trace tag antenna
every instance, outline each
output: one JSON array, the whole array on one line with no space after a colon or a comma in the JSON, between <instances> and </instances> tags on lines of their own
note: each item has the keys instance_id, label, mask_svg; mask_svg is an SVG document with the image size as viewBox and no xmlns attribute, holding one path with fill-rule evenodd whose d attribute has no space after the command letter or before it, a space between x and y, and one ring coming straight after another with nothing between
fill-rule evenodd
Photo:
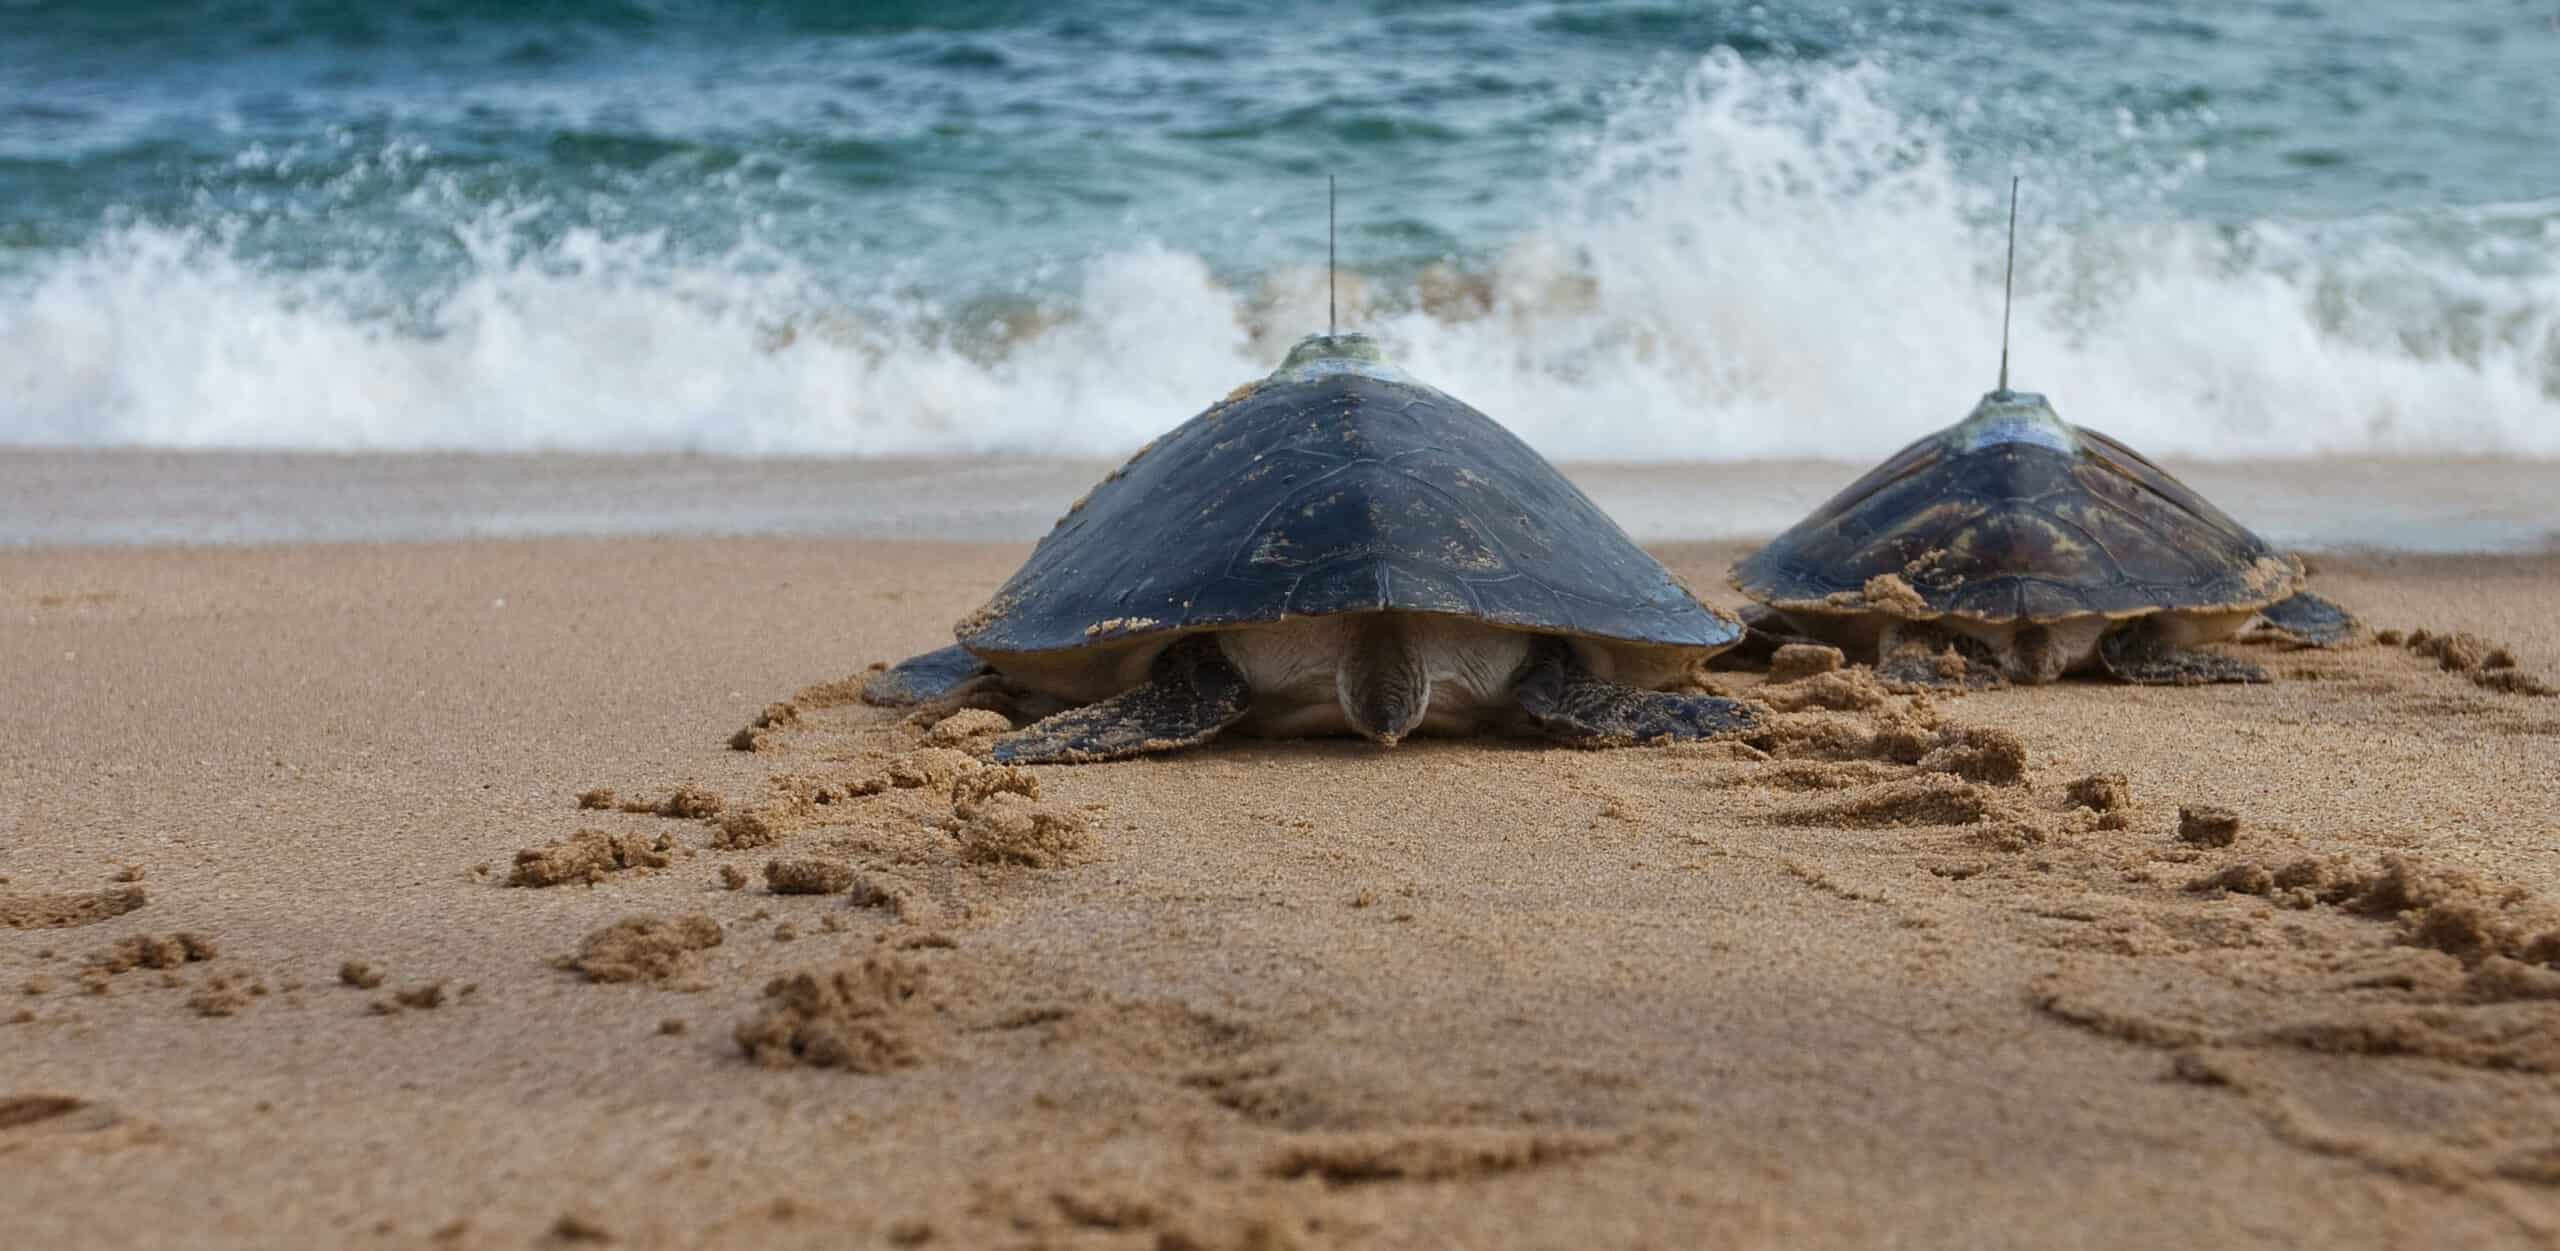
<instances>
[{"instance_id":1,"label":"tag antenna","mask_svg":"<svg viewBox=\"0 0 2560 1251\"><path fill-rule=\"evenodd\" d=\"M1337 193L1335 176L1328 173L1328 339L1336 335L1336 209Z\"/></svg>"},{"instance_id":2,"label":"tag antenna","mask_svg":"<svg viewBox=\"0 0 2560 1251\"><path fill-rule=\"evenodd\" d=\"M2007 263L2004 272L2004 293L2000 364L1997 391L2006 394L2009 388L2010 330L2016 244L2016 225L2020 178L2013 174L2008 224Z\"/></svg>"}]
</instances>

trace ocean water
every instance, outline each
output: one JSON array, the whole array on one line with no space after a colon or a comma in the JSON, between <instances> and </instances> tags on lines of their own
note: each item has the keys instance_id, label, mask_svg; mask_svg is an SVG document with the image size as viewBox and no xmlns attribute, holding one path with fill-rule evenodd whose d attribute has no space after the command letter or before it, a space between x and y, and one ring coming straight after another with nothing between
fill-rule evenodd
<instances>
[{"instance_id":1,"label":"ocean water","mask_svg":"<svg viewBox=\"0 0 2560 1251\"><path fill-rule=\"evenodd\" d=\"M1562 461L1865 460L1961 415L1994 372L2007 180L2021 176L2016 381L2153 454L2215 461L2348 455L2560 457L2560 9L2539 0L1978 0L1956 3L1018 2L809 3L0 0L0 443L6 446L1051 457L1113 457L1207 404L1325 322L1326 176L1340 180L1341 317Z\"/></svg>"}]
</instances>

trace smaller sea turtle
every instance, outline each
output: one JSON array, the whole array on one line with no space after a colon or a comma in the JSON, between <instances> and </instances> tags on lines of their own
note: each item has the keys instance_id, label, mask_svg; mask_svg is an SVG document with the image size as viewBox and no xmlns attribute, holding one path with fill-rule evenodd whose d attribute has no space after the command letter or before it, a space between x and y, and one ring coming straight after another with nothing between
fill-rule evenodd
<instances>
[{"instance_id":1,"label":"smaller sea turtle","mask_svg":"<svg viewBox=\"0 0 2560 1251\"><path fill-rule=\"evenodd\" d=\"M2042 395L2009 390L2005 309L1999 383L1962 422L1911 444L1734 568L1730 581L1797 631L1876 660L1883 677L1920 684L2044 682L2091 665L2122 681L2151 684L2268 680L2261 667L2194 647L2231 636L2256 619L2306 644L2327 646L2351 637L2356 623L2337 604L2305 591L2302 562L2276 550L2146 458L2112 438L2062 421ZM1757 613L1755 633L1765 645L1774 623ZM2012 185L2011 256L2014 262L2016 186Z\"/></svg>"},{"instance_id":2,"label":"smaller sea turtle","mask_svg":"<svg viewBox=\"0 0 2560 1251\"><path fill-rule=\"evenodd\" d=\"M1985 396L1968 419L1909 446L1734 568L1731 585L1769 606L1792 630L1877 660L1884 677L1914 683L2046 682L2091 665L2122 681L2149 684L2268 680L2260 666L2193 648L2232 636L2256 618L2306 644L2329 645L2350 637L2354 621L2334 603L2301 589L2305 570L2148 460L2108 436L2064 423L2041 396L2004 387ZM1950 648L1969 664L1947 663Z\"/></svg>"},{"instance_id":3,"label":"smaller sea turtle","mask_svg":"<svg viewBox=\"0 0 2560 1251\"><path fill-rule=\"evenodd\" d=\"M1683 683L1699 663L1743 637L1739 623L1702 604L1543 458L1488 417L1393 367L1365 335L1307 337L1278 368L1154 442L1074 505L990 601L955 627L957 645L915 657L872 679L864 698L893 705L934 698L987 673L1074 706L995 741L996 760L1029 763L1097 760L1190 747L1228 729L1279 736L1356 733L1388 746L1407 736L1517 727L1583 746L1701 738L1752 726L1749 704L1662 689Z\"/></svg>"}]
</instances>

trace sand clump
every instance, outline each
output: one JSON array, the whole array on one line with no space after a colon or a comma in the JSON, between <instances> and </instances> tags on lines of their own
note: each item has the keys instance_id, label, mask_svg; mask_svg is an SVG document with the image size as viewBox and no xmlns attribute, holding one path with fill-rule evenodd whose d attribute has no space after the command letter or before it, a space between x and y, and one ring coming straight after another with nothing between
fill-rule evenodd
<instances>
[{"instance_id":1,"label":"sand clump","mask_svg":"<svg viewBox=\"0 0 2560 1251\"><path fill-rule=\"evenodd\" d=\"M1972 840L2012 852L2044 844L2053 832L2018 793L2027 781L2029 754L2025 741L2005 729L1944 723L1924 697L1901 707L1881 707L1864 719L1812 714L1785 715L1748 744L1774 758L1775 769L1746 771L1736 783L1799 791L1828 790L1835 792L1786 806L1763 819L1777 826L1855 828L1970 826ZM1854 670L1816 676L1802 686L1865 673Z\"/></svg>"},{"instance_id":2,"label":"sand clump","mask_svg":"<svg viewBox=\"0 0 2560 1251\"><path fill-rule=\"evenodd\" d=\"M1918 700L1903 708L1879 707L1871 718L1857 719L1811 715L1782 719L1748 742L1778 758L1870 759L1914 766L1941 743L1941 724L1933 708Z\"/></svg>"},{"instance_id":3,"label":"sand clump","mask_svg":"<svg viewBox=\"0 0 2560 1251\"><path fill-rule=\"evenodd\" d=\"M2277 888L2274 872L2265 865L2257 862L2246 862L2227 866L2189 882L2188 889L2199 892L2219 892L2273 897ZM2299 896L2299 904L2292 896L2281 901L2290 906L2307 906L2316 900L2309 895Z\"/></svg>"},{"instance_id":4,"label":"sand clump","mask_svg":"<svg viewBox=\"0 0 2560 1251\"><path fill-rule=\"evenodd\" d=\"M2183 842L2206 847L2228 847L2237 842L2242 826L2241 818L2233 810L2214 806L2181 806L2179 812L2177 837Z\"/></svg>"},{"instance_id":5,"label":"sand clump","mask_svg":"<svg viewBox=\"0 0 2560 1251\"><path fill-rule=\"evenodd\" d=\"M1925 702L1915 701L1907 710L1883 709L1864 723L1841 718L1806 715L1783 718L1748 740L1752 747L1778 758L1838 760L1883 760L1999 786L2015 786L2024 782L2029 755L2025 742L2007 730L1944 723ZM1811 680L1805 685L1847 675L1834 674Z\"/></svg>"},{"instance_id":6,"label":"sand clump","mask_svg":"<svg viewBox=\"0 0 2560 1251\"><path fill-rule=\"evenodd\" d=\"M927 730L924 740L930 747L963 748L981 744L995 736L1009 732L1014 728L1010 719L996 711L980 708L964 708L939 719Z\"/></svg>"},{"instance_id":7,"label":"sand clump","mask_svg":"<svg viewBox=\"0 0 2560 1251\"><path fill-rule=\"evenodd\" d=\"M1840 711L1861 711L1883 707L1893 697L1869 669L1859 668L1813 673L1778 687L1763 687L1756 695L1778 713L1791 713L1817 710Z\"/></svg>"},{"instance_id":8,"label":"sand clump","mask_svg":"<svg viewBox=\"0 0 2560 1251\"><path fill-rule=\"evenodd\" d=\"M772 846L791 833L826 820L828 811L861 796L879 793L887 784L874 777L846 784L795 775L777 775L768 781L773 794L753 806L732 808L716 821L710 845L723 850L749 850Z\"/></svg>"},{"instance_id":9,"label":"sand clump","mask_svg":"<svg viewBox=\"0 0 2560 1251\"><path fill-rule=\"evenodd\" d=\"M2129 779L2124 774L2110 772L2087 775L2067 783L2066 796L2070 803L2102 814L2126 811L2134 807Z\"/></svg>"},{"instance_id":10,"label":"sand clump","mask_svg":"<svg viewBox=\"0 0 2560 1251\"><path fill-rule=\"evenodd\" d=\"M720 924L707 915L697 913L671 919L646 916L627 917L588 935L575 954L555 960L557 967L581 973L591 982L669 985L691 971L693 953L719 946L724 938Z\"/></svg>"},{"instance_id":11,"label":"sand clump","mask_svg":"<svg viewBox=\"0 0 2560 1251\"><path fill-rule=\"evenodd\" d=\"M796 825L797 814L789 805L764 805L755 808L734 810L722 816L711 841L713 847L724 850L750 850L770 846L780 841L785 833Z\"/></svg>"},{"instance_id":12,"label":"sand clump","mask_svg":"<svg viewBox=\"0 0 2560 1251\"><path fill-rule=\"evenodd\" d=\"M1028 800L1039 801L1042 793L1038 777L1028 770L1013 766L994 766L964 774L954 780L952 802L954 813L964 819L975 815L977 810L999 795L1012 795Z\"/></svg>"},{"instance_id":13,"label":"sand clump","mask_svg":"<svg viewBox=\"0 0 2560 1251\"><path fill-rule=\"evenodd\" d=\"M386 975L365 960L347 960L341 964L338 974L339 981L347 986L359 989L374 989L382 985Z\"/></svg>"},{"instance_id":14,"label":"sand clump","mask_svg":"<svg viewBox=\"0 0 2560 1251\"><path fill-rule=\"evenodd\" d=\"M468 1002L479 990L478 983L466 983L450 993L446 989L449 984L448 979L437 979L396 991L391 995L368 1004L367 1009L371 1015L397 1015L403 1012L436 1010L450 1003Z\"/></svg>"},{"instance_id":15,"label":"sand clump","mask_svg":"<svg viewBox=\"0 0 2560 1251\"><path fill-rule=\"evenodd\" d=\"M2440 634L2421 628L2409 636L2404 645L2411 651L2436 660L2444 670L2467 673L2484 670L2511 669L2517 666L2512 651L2503 645L2467 632Z\"/></svg>"},{"instance_id":16,"label":"sand clump","mask_svg":"<svg viewBox=\"0 0 2560 1251\"><path fill-rule=\"evenodd\" d=\"M750 723L732 735L728 745L734 750L752 752L772 749L778 732L798 726L801 720L799 707L793 701L770 704Z\"/></svg>"},{"instance_id":17,"label":"sand clump","mask_svg":"<svg viewBox=\"0 0 2560 1251\"><path fill-rule=\"evenodd\" d=\"M876 662L870 668L842 678L811 685L793 694L787 702L797 709L818 710L860 703L872 674L886 670L887 665Z\"/></svg>"},{"instance_id":18,"label":"sand clump","mask_svg":"<svg viewBox=\"0 0 2560 1251\"><path fill-rule=\"evenodd\" d=\"M947 747L926 747L892 759L882 777L889 787L904 789L948 789L962 775L980 767L980 761L967 753Z\"/></svg>"},{"instance_id":19,"label":"sand clump","mask_svg":"<svg viewBox=\"0 0 2560 1251\"><path fill-rule=\"evenodd\" d=\"M718 815L726 805L718 793L693 783L684 783L657 799L622 799L613 787L597 787L579 793L576 798L578 809L611 811L685 819L705 819Z\"/></svg>"},{"instance_id":20,"label":"sand clump","mask_svg":"<svg viewBox=\"0 0 2560 1251\"><path fill-rule=\"evenodd\" d=\"M2474 684L2498 692L2535 697L2552 697L2560 694L2560 687L2534 675L2518 669L2480 670L2467 675Z\"/></svg>"},{"instance_id":21,"label":"sand clump","mask_svg":"<svg viewBox=\"0 0 2560 1251\"><path fill-rule=\"evenodd\" d=\"M948 747L926 747L890 758L878 771L845 781L781 774L770 780L777 794L753 807L733 809L719 819L711 842L715 849L750 850L772 846L795 831L836 819L829 814L853 800L901 790L949 792L967 776L986 767L973 755Z\"/></svg>"},{"instance_id":22,"label":"sand clump","mask_svg":"<svg viewBox=\"0 0 2560 1251\"><path fill-rule=\"evenodd\" d=\"M1858 592L1841 592L1828 597L1828 602L1838 607L1853 609L1875 609L1899 616L1916 619L1925 617L1930 613L1926 599L1900 575L1888 573L1871 577Z\"/></svg>"},{"instance_id":23,"label":"sand clump","mask_svg":"<svg viewBox=\"0 0 2560 1251\"><path fill-rule=\"evenodd\" d=\"M91 891L61 892L0 892L0 928L23 929L67 928L89 925L133 912L147 903L146 891L139 885L130 885Z\"/></svg>"},{"instance_id":24,"label":"sand clump","mask_svg":"<svg viewBox=\"0 0 2560 1251\"><path fill-rule=\"evenodd\" d=\"M2511 647L2467 632L2438 633L2422 628L2407 635L2401 642L2408 650L2437 661L2442 669L2462 675L2475 684L2490 690L2536 697L2560 696L2560 688L2519 668Z\"/></svg>"},{"instance_id":25,"label":"sand clump","mask_svg":"<svg viewBox=\"0 0 2560 1251\"><path fill-rule=\"evenodd\" d=\"M915 1064L921 1056L916 1036L919 1015L931 1008L923 999L928 974L923 966L903 957L881 954L850 962L809 969L773 979L764 987L762 1009L736 1026L735 1039L749 1060L764 1067L807 1066L844 1069L858 1073L878 1073Z\"/></svg>"},{"instance_id":26,"label":"sand clump","mask_svg":"<svg viewBox=\"0 0 2560 1251\"><path fill-rule=\"evenodd\" d=\"M2086 775L2067 784L2065 793L2066 801L2072 808L2090 813L2092 827L2099 830L2123 830L2131 828L2134 803L2129 779L2121 773L2106 772Z\"/></svg>"},{"instance_id":27,"label":"sand clump","mask_svg":"<svg viewBox=\"0 0 2560 1251\"><path fill-rule=\"evenodd\" d=\"M622 805L623 811L646 813L678 819L704 819L717 816L725 806L722 796L706 788L688 782L675 788L656 802L626 803Z\"/></svg>"},{"instance_id":28,"label":"sand clump","mask_svg":"<svg viewBox=\"0 0 2560 1251\"><path fill-rule=\"evenodd\" d=\"M86 970L109 975L116 975L142 968L166 970L190 963L209 961L219 956L218 944L208 937L190 932L181 932L163 936L139 935L126 938L91 955L85 963Z\"/></svg>"},{"instance_id":29,"label":"sand clump","mask_svg":"<svg viewBox=\"0 0 2560 1251\"><path fill-rule=\"evenodd\" d=\"M714 848L724 850L752 850L773 846L790 834L824 820L826 809L852 798L879 792L868 780L845 786L788 777L772 779L781 793L752 807L734 808L718 819L710 842Z\"/></svg>"},{"instance_id":30,"label":"sand clump","mask_svg":"<svg viewBox=\"0 0 2560 1251\"><path fill-rule=\"evenodd\" d=\"M928 927L945 920L945 910L922 886L892 876L859 872L846 891L848 905L858 908L877 908L889 911L898 921L911 926Z\"/></svg>"},{"instance_id":31,"label":"sand clump","mask_svg":"<svg viewBox=\"0 0 2560 1251\"><path fill-rule=\"evenodd\" d=\"M793 831L833 819L827 813L851 800L896 791L948 794L949 815L927 820L957 836L963 860L975 863L1007 863L1046 868L1065 864L1088 844L1088 823L1080 812L1041 803L1038 777L1018 767L986 765L967 753L953 749L928 747L891 758L880 771L845 784L792 776L774 779L781 794L770 802L724 816L713 845L734 850L771 846Z\"/></svg>"},{"instance_id":32,"label":"sand clump","mask_svg":"<svg viewBox=\"0 0 2560 1251\"><path fill-rule=\"evenodd\" d=\"M1840 649L1820 644L1782 644L1772 653L1768 666L1769 684L1785 684L1841 670L1845 664L1845 655Z\"/></svg>"},{"instance_id":33,"label":"sand clump","mask_svg":"<svg viewBox=\"0 0 2560 1251\"><path fill-rule=\"evenodd\" d=\"M595 885L610 875L624 871L667 868L676 847L672 838L663 834L650 839L583 828L567 838L516 852L507 886L541 888L567 884Z\"/></svg>"},{"instance_id":34,"label":"sand clump","mask_svg":"<svg viewBox=\"0 0 2560 1251\"><path fill-rule=\"evenodd\" d=\"M2230 865L2189 882L2190 891L2235 893L2264 897L2282 907L2301 909L2330 905L2348 913L2397 923L2399 943L2442 952L2472 965L2496 956L2524 966L2560 967L2560 914L2536 904L2529 891L2493 884L2465 870L2433 868L2405 855L2384 855L2373 869L2359 869L2341 860L2305 858L2275 866L2253 861Z\"/></svg>"},{"instance_id":35,"label":"sand clump","mask_svg":"<svg viewBox=\"0 0 2560 1251\"><path fill-rule=\"evenodd\" d=\"M811 859L796 860L773 860L765 865L764 874L770 893L785 895L825 895L845 892L856 882L857 874L851 866L839 862Z\"/></svg>"},{"instance_id":36,"label":"sand clump","mask_svg":"<svg viewBox=\"0 0 2560 1251\"><path fill-rule=\"evenodd\" d=\"M1950 726L1940 729L1938 742L1916 762L1919 768L1998 786L2016 786L2025 782L2027 751L2024 742L2011 732L1994 728Z\"/></svg>"},{"instance_id":37,"label":"sand clump","mask_svg":"<svg viewBox=\"0 0 2560 1251\"><path fill-rule=\"evenodd\" d=\"M998 791L955 812L960 821L957 831L963 859L971 863L1017 865L1044 869L1061 867L1077 859L1090 843L1088 822L1081 813L1054 805L1043 804L1010 791Z\"/></svg>"}]
</instances>

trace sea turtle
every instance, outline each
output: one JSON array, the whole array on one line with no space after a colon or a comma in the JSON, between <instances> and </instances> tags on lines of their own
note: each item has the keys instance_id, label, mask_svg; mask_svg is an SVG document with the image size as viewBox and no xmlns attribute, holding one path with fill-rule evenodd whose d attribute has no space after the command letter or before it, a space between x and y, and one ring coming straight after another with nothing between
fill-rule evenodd
<instances>
[{"instance_id":1,"label":"sea turtle","mask_svg":"<svg viewBox=\"0 0 2560 1251\"><path fill-rule=\"evenodd\" d=\"M2048 681L2091 664L2119 681L2150 684L2268 680L2255 664L2194 649L2194 645L2230 637L2256 618L2303 643L2326 646L2350 637L2355 622L2334 603L2302 590L2305 572L2299 559L2276 550L2146 458L2108 436L2064 422L2040 394L2008 390L2005 348L2001 381L1963 421L1911 444L1733 569L1730 582L1799 632L1876 659L1882 677L1923 684Z\"/></svg>"},{"instance_id":2,"label":"sea turtle","mask_svg":"<svg viewBox=\"0 0 2560 1251\"><path fill-rule=\"evenodd\" d=\"M1749 704L1674 691L1701 661L1742 638L1739 623L1700 602L1534 450L1483 414L1395 368L1367 336L1345 333L1304 338L1269 377L1246 385L1139 452L1073 506L990 601L954 626L958 644L912 658L870 681L865 699L890 705L931 699L986 673L1074 706L995 740L995 759L1023 763L1100 760L1189 747L1228 729L1280 737L1355 732L1385 746L1417 733L1456 734L1514 725L1585 746L1703 738L1753 725Z\"/></svg>"}]
</instances>

